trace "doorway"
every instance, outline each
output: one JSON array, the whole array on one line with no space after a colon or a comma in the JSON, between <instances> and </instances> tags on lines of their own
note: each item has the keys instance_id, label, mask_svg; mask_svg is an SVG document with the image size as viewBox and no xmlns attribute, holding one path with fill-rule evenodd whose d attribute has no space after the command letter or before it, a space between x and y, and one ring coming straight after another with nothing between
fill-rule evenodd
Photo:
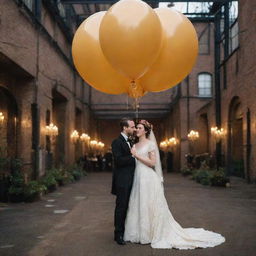
<instances>
[{"instance_id":1,"label":"doorway","mask_svg":"<svg viewBox=\"0 0 256 256\"><path fill-rule=\"evenodd\" d=\"M234 97L230 105L229 112L228 141L228 171L229 175L237 176L240 177L245 178L244 166L243 135L243 118L242 105L240 100L239 97Z\"/></svg>"}]
</instances>

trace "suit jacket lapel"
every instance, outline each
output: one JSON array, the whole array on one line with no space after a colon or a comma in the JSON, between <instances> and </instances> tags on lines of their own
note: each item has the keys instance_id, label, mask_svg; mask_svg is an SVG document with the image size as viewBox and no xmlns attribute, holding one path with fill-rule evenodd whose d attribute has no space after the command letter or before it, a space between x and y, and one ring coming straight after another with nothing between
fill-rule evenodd
<instances>
[{"instance_id":1,"label":"suit jacket lapel","mask_svg":"<svg viewBox=\"0 0 256 256\"><path fill-rule=\"evenodd\" d=\"M127 151L130 152L130 149L124 137L120 134L119 138L123 141L124 146Z\"/></svg>"}]
</instances>

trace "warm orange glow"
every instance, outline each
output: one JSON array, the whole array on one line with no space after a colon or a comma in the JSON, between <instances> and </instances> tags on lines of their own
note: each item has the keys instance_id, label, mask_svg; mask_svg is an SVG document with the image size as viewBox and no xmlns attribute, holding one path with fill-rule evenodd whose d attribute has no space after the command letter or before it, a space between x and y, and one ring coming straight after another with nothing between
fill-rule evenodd
<instances>
[{"instance_id":1,"label":"warm orange glow","mask_svg":"<svg viewBox=\"0 0 256 256\"><path fill-rule=\"evenodd\" d=\"M177 145L178 141L175 137L173 137L168 140L168 144L169 146L173 146Z\"/></svg>"},{"instance_id":2,"label":"warm orange glow","mask_svg":"<svg viewBox=\"0 0 256 256\"><path fill-rule=\"evenodd\" d=\"M70 135L72 141L75 142L77 142L79 138L79 134L77 130L75 130L71 133L71 137Z\"/></svg>"},{"instance_id":3,"label":"warm orange glow","mask_svg":"<svg viewBox=\"0 0 256 256\"><path fill-rule=\"evenodd\" d=\"M90 136L88 134L82 133L81 137L80 135L80 140L83 142L88 142L90 140Z\"/></svg>"},{"instance_id":4,"label":"warm orange glow","mask_svg":"<svg viewBox=\"0 0 256 256\"><path fill-rule=\"evenodd\" d=\"M217 142L218 142L222 139L225 138L226 133L224 129L222 128L218 129L218 127L212 127L211 129L211 133L213 137L214 137Z\"/></svg>"},{"instance_id":5,"label":"warm orange glow","mask_svg":"<svg viewBox=\"0 0 256 256\"><path fill-rule=\"evenodd\" d=\"M46 126L46 135L51 136L57 136L58 134L58 127L52 123L48 126Z\"/></svg>"},{"instance_id":6,"label":"warm orange glow","mask_svg":"<svg viewBox=\"0 0 256 256\"><path fill-rule=\"evenodd\" d=\"M194 141L196 141L199 137L199 132L194 130L191 130L188 135L187 135L189 140Z\"/></svg>"},{"instance_id":7,"label":"warm orange glow","mask_svg":"<svg viewBox=\"0 0 256 256\"><path fill-rule=\"evenodd\" d=\"M4 119L4 116L2 112L0 112L0 123L3 123Z\"/></svg>"}]
</instances>

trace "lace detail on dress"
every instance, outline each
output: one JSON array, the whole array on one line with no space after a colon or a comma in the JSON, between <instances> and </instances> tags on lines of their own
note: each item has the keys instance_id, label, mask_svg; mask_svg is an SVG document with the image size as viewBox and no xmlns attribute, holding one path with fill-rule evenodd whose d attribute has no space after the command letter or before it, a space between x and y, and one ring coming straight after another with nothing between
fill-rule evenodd
<instances>
[{"instance_id":1,"label":"lace detail on dress","mask_svg":"<svg viewBox=\"0 0 256 256\"><path fill-rule=\"evenodd\" d=\"M154 152L155 154L156 148L153 142L149 141L148 150L148 152Z\"/></svg>"}]
</instances>

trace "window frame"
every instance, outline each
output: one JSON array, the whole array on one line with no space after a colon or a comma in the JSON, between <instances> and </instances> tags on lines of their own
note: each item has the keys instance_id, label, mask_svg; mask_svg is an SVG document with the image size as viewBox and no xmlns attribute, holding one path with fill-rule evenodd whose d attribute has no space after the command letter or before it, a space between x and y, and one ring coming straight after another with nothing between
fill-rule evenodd
<instances>
[{"instance_id":1,"label":"window frame","mask_svg":"<svg viewBox=\"0 0 256 256\"><path fill-rule=\"evenodd\" d=\"M207 72L200 72L199 74L198 72L197 79L197 87L198 97L203 98L212 98L213 94L213 77L211 73ZM208 75L210 78L210 88L200 88L200 84L199 79L201 75ZM210 93L211 94L207 95L200 94L200 89L210 89Z\"/></svg>"}]
</instances>

